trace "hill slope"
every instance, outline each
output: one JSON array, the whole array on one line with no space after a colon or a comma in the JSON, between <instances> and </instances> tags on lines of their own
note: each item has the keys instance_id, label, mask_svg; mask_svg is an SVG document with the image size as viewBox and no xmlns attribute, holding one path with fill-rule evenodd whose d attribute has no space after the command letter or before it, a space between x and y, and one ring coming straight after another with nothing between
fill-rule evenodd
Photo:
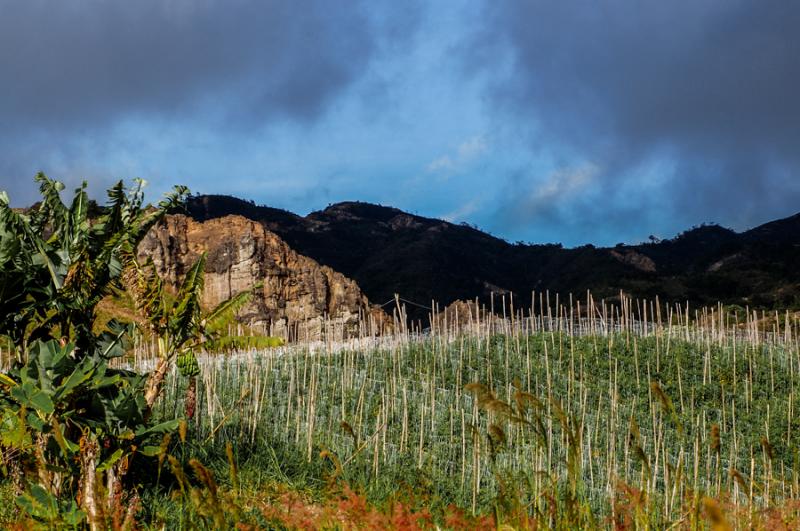
<instances>
[{"instance_id":1,"label":"hill slope","mask_svg":"<svg viewBox=\"0 0 800 531\"><path fill-rule=\"evenodd\" d=\"M237 214L259 222L285 240L293 249L355 280L372 302L380 303L391 299L394 293L427 306L432 299L445 305L457 299L485 298L491 293L513 292L520 304L529 304L531 290L581 294L590 288L595 296L614 297L622 290L638 298L660 296L663 300L692 302L696 304L724 303L766 307L797 307L800 300L800 214L739 233L715 225L695 227L669 240L653 243L600 248L587 246L567 250L557 245L514 245L468 226L409 214L394 208L358 202L338 203L304 217L282 210L260 206L228 196L196 196L188 204L189 215L200 221Z\"/></svg>"}]
</instances>

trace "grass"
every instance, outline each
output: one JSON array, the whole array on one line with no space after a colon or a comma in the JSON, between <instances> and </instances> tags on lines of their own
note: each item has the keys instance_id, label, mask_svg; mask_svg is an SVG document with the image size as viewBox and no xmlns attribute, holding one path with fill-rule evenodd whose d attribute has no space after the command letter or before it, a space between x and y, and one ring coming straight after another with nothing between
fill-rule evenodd
<instances>
[{"instance_id":1,"label":"grass","mask_svg":"<svg viewBox=\"0 0 800 531\"><path fill-rule=\"evenodd\" d=\"M229 355L201 356L197 412L183 440L165 441L164 450L184 465L178 470L164 457L161 470L140 471L142 520L152 527L219 527L213 516L258 527L349 526L432 525L476 527L508 524L517 527L719 527L791 528L798 523L800 491L800 420L797 415L800 368L797 316L736 315L719 308L696 312L629 302L616 310L589 302L591 320L584 309L545 305L530 319L510 311L506 319L470 317L470 323L457 331L443 323L431 332L239 351ZM166 420L182 415L185 380L173 370L154 414ZM190 460L204 464L218 483L210 486ZM181 471L190 479L182 489ZM145 359L130 362L146 368Z\"/></svg>"},{"instance_id":2,"label":"grass","mask_svg":"<svg viewBox=\"0 0 800 531\"><path fill-rule=\"evenodd\" d=\"M202 460L220 453L219 446L231 440L244 477L242 484L258 489L276 482L322 500L334 474L336 483L350 485L378 506L405 490L440 516L453 504L476 514L494 514L499 521L518 519L520 510L553 526L557 523L549 497L559 500L558 511L571 511L587 525L605 525L632 491L647 501L647 520L659 527L686 520L687 499L700 508L705 497L764 510L800 496L797 376L800 372L795 323L780 334L765 335L763 316L739 327L709 312L705 320L715 326L698 328L676 314L669 328L637 319L600 322L559 320L543 314L538 320L480 324L479 333L435 333L426 337L401 336L390 339L240 353L228 357L202 357L201 400L191 435ZM181 412L183 381L173 373L158 413L167 419Z\"/></svg>"}]
</instances>

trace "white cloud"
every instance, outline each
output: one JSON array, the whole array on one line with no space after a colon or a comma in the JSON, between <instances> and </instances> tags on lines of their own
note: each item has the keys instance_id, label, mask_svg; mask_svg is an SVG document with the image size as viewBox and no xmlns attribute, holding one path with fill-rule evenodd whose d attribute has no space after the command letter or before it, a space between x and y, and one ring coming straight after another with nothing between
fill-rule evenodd
<instances>
[{"instance_id":1,"label":"white cloud","mask_svg":"<svg viewBox=\"0 0 800 531\"><path fill-rule=\"evenodd\" d=\"M455 165L451 158L447 155L438 158L433 161L426 167L429 172L435 172L443 170L446 171L452 171L455 167Z\"/></svg>"},{"instance_id":2,"label":"white cloud","mask_svg":"<svg viewBox=\"0 0 800 531\"><path fill-rule=\"evenodd\" d=\"M455 210L442 216L442 219L449 222L455 222L464 221L469 216L477 211L479 206L479 203L477 199L473 199Z\"/></svg>"},{"instance_id":3,"label":"white cloud","mask_svg":"<svg viewBox=\"0 0 800 531\"><path fill-rule=\"evenodd\" d=\"M455 148L452 153L445 154L437 158L427 165L426 170L431 173L441 173L447 175L458 171L488 152L488 146L483 136L475 136L465 140Z\"/></svg>"},{"instance_id":4,"label":"white cloud","mask_svg":"<svg viewBox=\"0 0 800 531\"><path fill-rule=\"evenodd\" d=\"M568 168L562 169L552 172L546 181L540 186L535 189L530 199L533 204L538 205L550 200L560 198L571 196L582 190L599 172L599 168L595 165L589 164L576 168Z\"/></svg>"},{"instance_id":5,"label":"white cloud","mask_svg":"<svg viewBox=\"0 0 800 531\"><path fill-rule=\"evenodd\" d=\"M470 160L483 154L489 149L485 140L482 136L475 136L462 143L458 148L458 153L459 159L466 160Z\"/></svg>"}]
</instances>

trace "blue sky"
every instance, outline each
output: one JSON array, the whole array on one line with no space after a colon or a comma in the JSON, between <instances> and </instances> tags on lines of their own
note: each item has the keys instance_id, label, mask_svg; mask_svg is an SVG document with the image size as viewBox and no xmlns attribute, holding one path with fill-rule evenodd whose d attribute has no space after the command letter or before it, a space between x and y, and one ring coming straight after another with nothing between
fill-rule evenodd
<instances>
[{"instance_id":1,"label":"blue sky","mask_svg":"<svg viewBox=\"0 0 800 531\"><path fill-rule=\"evenodd\" d=\"M36 198L32 177L39 169L72 186L87 178L95 196L116 179L146 178L152 199L178 182L197 192L230 194L304 214L344 199L379 202L423 215L468 222L513 241L610 244L645 240L651 233L665 238L693 225L712 220L741 230L800 210L800 33L800 5L790 2L747 2L736 0L563 2L525 1L358 2L237 0L104 2L0 2L0 184L20 206Z\"/></svg>"}]
</instances>

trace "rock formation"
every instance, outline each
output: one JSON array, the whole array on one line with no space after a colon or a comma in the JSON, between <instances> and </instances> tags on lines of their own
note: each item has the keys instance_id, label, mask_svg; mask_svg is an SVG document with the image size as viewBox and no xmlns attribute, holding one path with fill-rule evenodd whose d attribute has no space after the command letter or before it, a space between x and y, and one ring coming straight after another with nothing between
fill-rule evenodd
<instances>
[{"instance_id":1,"label":"rock formation","mask_svg":"<svg viewBox=\"0 0 800 531\"><path fill-rule=\"evenodd\" d=\"M651 258L632 249L624 249L622 253L615 249L611 249L609 252L614 258L623 263L634 267L642 271L649 272L656 272L656 264Z\"/></svg>"},{"instance_id":2,"label":"rock formation","mask_svg":"<svg viewBox=\"0 0 800 531\"><path fill-rule=\"evenodd\" d=\"M314 337L321 333L324 325L338 327L348 334L358 334L359 321L366 320L372 321L372 333L385 324L386 316L379 308L372 306L354 281L331 269L293 251L281 238L258 223L239 216L232 215L203 222L197 222L183 215L170 215L147 235L138 249L140 261L152 258L157 272L169 287L175 288L187 270L203 252L207 253L203 305L209 308L261 282L263 286L254 298L240 313L241 320L272 335L306 337Z\"/></svg>"},{"instance_id":3,"label":"rock formation","mask_svg":"<svg viewBox=\"0 0 800 531\"><path fill-rule=\"evenodd\" d=\"M469 331L485 331L491 326L499 326L503 323L501 317L491 313L490 309L475 300L470 301L456 300L442 310L436 313L433 318L432 328L441 333L447 332L454 333Z\"/></svg>"}]
</instances>

